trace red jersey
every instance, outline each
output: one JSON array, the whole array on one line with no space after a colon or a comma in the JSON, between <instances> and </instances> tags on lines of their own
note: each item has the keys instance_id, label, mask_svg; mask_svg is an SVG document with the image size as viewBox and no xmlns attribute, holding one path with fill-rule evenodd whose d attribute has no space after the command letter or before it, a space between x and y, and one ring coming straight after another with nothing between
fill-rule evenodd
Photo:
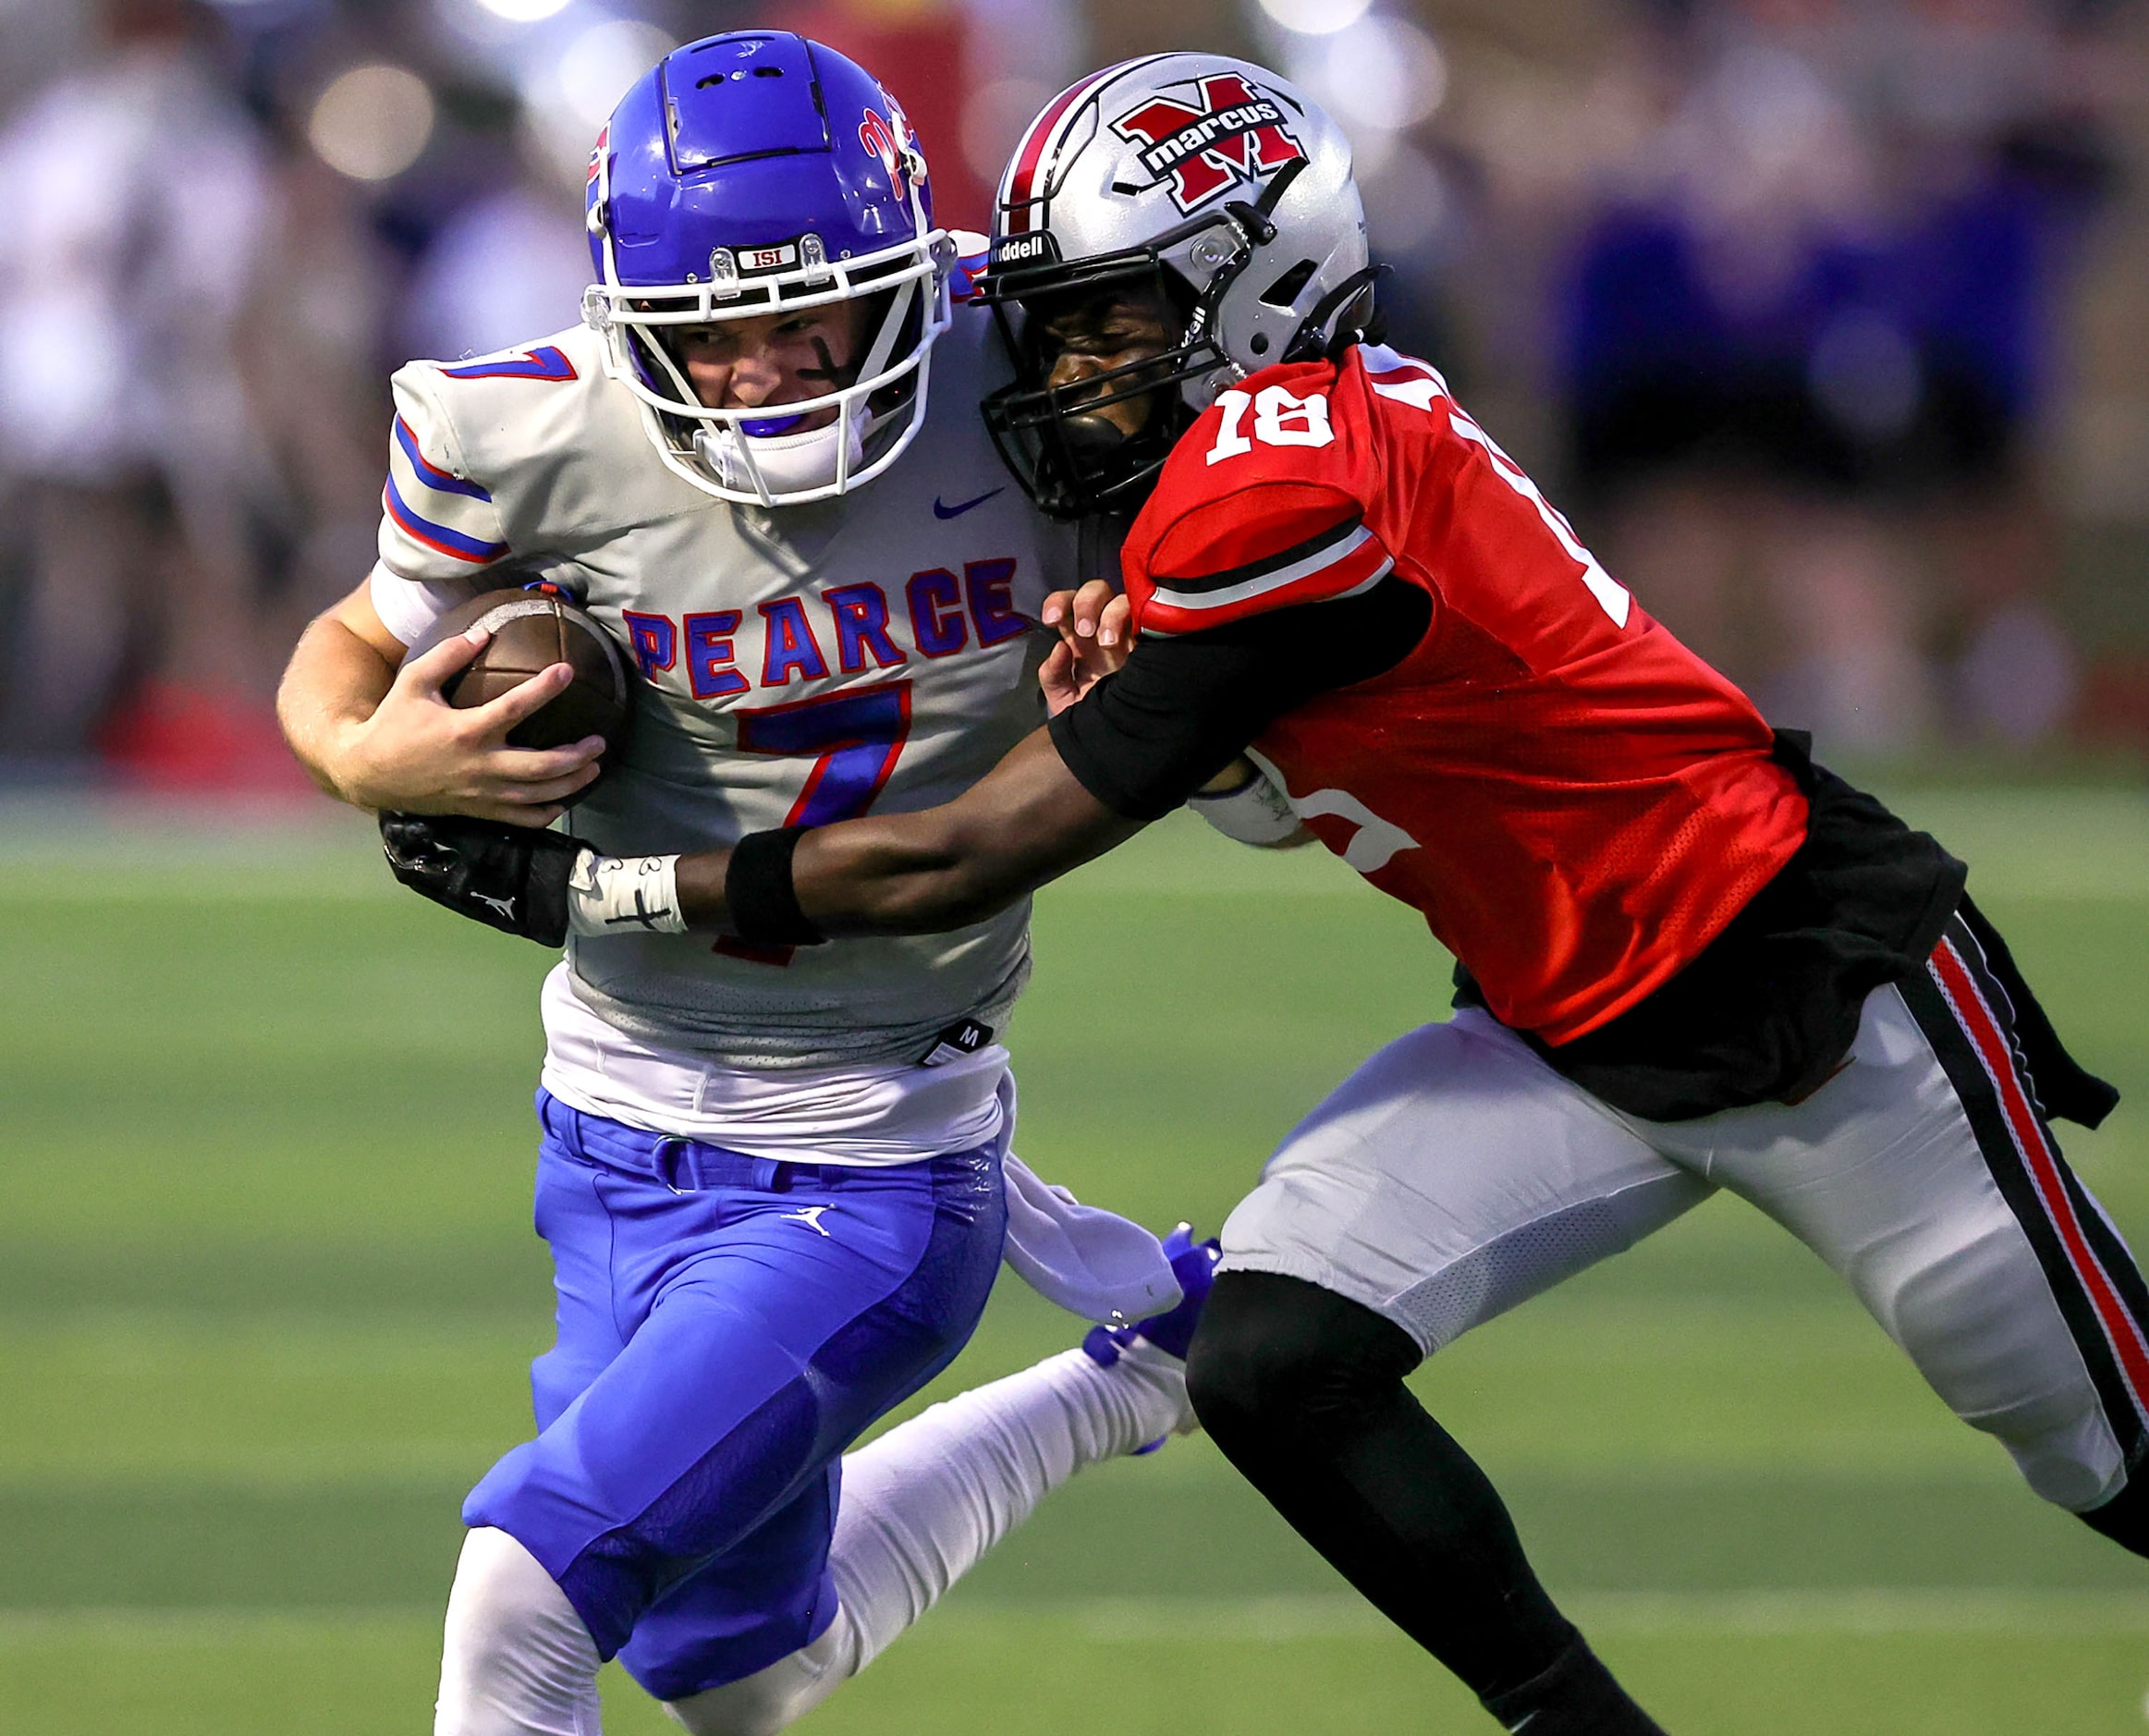
<instances>
[{"instance_id":1,"label":"red jersey","mask_svg":"<svg viewBox=\"0 0 2149 1736\"><path fill-rule=\"evenodd\" d=\"M1422 911L1434 935L1471 972L1496 1016L1556 1045L1593 1030L1633 1005L1691 960L1803 842L1808 809L1790 775L1772 760L1773 732L1746 697L1653 620L1591 556L1530 480L1453 401L1435 369L1382 347L1359 346L1342 361L1276 366L1227 391L1179 441L1126 544L1123 570L1138 633L1187 634L1279 607L1349 595L1395 574L1431 594L1432 621L1418 647L1385 675L1316 697L1267 727L1253 747L1314 834L1378 887Z\"/></svg>"}]
</instances>

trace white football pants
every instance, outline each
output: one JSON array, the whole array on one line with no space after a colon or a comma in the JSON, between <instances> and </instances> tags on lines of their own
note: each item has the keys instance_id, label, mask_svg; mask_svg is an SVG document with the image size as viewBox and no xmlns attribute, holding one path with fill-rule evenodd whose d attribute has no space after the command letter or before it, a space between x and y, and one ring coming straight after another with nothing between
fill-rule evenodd
<instances>
[{"instance_id":1,"label":"white football pants","mask_svg":"<svg viewBox=\"0 0 2149 1736\"><path fill-rule=\"evenodd\" d=\"M1361 1302L1401 1326L1428 1352L1664 1226L1722 1187L1756 1204L1834 1267L1960 1418L2000 1439L2037 1494L2077 1512L2112 1498L2143 1454L2149 1420L2149 1291L2119 1235L2060 1156L2012 1045L2012 1012L1966 929L1955 923L1922 977L1873 993L1843 1070L1798 1105L1762 1104L1679 1123L1652 1123L1618 1112L1557 1073L1515 1034L1480 1009L1408 1033L1374 1056L1289 1135L1222 1231L1222 1268L1293 1276Z\"/></svg>"}]
</instances>

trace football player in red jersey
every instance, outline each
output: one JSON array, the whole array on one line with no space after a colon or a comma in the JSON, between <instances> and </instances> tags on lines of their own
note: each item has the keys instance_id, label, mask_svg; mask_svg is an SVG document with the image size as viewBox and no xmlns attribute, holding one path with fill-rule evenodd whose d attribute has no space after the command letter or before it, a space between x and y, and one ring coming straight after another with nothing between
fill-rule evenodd
<instances>
[{"instance_id":1,"label":"football player in red jersey","mask_svg":"<svg viewBox=\"0 0 2149 1736\"><path fill-rule=\"evenodd\" d=\"M1542 1590L1491 1484L1403 1385L1425 1354L1728 1189L1754 1203L1827 1260L1957 1413L2003 1442L2033 1488L2137 1554L2149 1554L2149 1290L2116 1230L2062 1159L2048 1119L2102 1120L2117 1095L2070 1059L1946 850L1828 773L1645 613L1423 364L1368 339L1372 279L1347 149L1331 121L1290 87L1246 63L1175 54L1111 67L1068 91L1031 128L1004 182L992 280L1019 373L987 411L1018 478L1051 511L1142 507L1124 548L1124 597L1058 599L1062 640L1044 671L1056 715L967 794L938 810L748 836L732 850L676 858L674 923L772 945L960 926L1111 847L1190 798L1233 836L1275 844L1306 827L1382 890L1414 906L1459 960L1456 1017L1406 1034L1371 1058L1289 1136L1224 1229L1225 1262L1189 1365L1198 1412L1233 1462L1366 1595L1465 1681L1507 1728L1542 1736L1656 1731ZM539 886L558 924L585 922L586 851L568 839L478 833L409 838L400 872L446 902Z\"/></svg>"}]
</instances>

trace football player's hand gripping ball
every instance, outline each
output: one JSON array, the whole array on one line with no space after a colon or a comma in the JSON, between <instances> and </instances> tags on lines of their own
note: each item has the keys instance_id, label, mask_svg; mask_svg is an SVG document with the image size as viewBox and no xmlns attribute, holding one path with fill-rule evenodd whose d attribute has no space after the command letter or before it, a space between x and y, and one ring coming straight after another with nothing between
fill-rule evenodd
<instances>
[{"instance_id":1,"label":"football player's hand gripping ball","mask_svg":"<svg viewBox=\"0 0 2149 1736\"><path fill-rule=\"evenodd\" d=\"M599 775L600 736L542 751L508 745L509 733L568 690L576 671L563 661L479 706L458 710L443 691L487 649L489 633L458 633L405 659L386 695L360 731L362 740L356 769L342 793L356 805L418 812L451 811L533 826L547 825Z\"/></svg>"}]
</instances>

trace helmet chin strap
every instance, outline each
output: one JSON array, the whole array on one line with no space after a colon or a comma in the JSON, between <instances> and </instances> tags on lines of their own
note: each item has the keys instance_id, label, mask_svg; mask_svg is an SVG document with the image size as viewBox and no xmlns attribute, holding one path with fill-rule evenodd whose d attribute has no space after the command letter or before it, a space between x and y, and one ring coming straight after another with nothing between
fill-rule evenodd
<instances>
[{"instance_id":1,"label":"helmet chin strap","mask_svg":"<svg viewBox=\"0 0 2149 1736\"><path fill-rule=\"evenodd\" d=\"M1362 338L1373 315L1372 288L1392 267L1376 263L1350 275L1322 297L1302 321L1283 352L1283 361L1300 361L1336 358L1342 349ZM1349 311L1352 300L1363 296L1366 303L1363 315L1356 319L1336 320L1338 314ZM1331 320L1337 322L1333 332L1328 329Z\"/></svg>"},{"instance_id":2,"label":"helmet chin strap","mask_svg":"<svg viewBox=\"0 0 2149 1736\"><path fill-rule=\"evenodd\" d=\"M731 425L702 426L692 439L695 452L727 487L746 487L761 496L763 505L775 505L775 494L820 487L858 468L863 455L863 418L850 412L824 427L790 434L768 436L746 435Z\"/></svg>"},{"instance_id":3,"label":"helmet chin strap","mask_svg":"<svg viewBox=\"0 0 2149 1736\"><path fill-rule=\"evenodd\" d=\"M1268 244L1275 239L1277 232L1272 216L1290 185L1311 165L1309 160L1302 156L1286 164L1264 185L1256 200L1251 203L1240 201L1228 202L1225 208L1240 228L1249 249Z\"/></svg>"},{"instance_id":4,"label":"helmet chin strap","mask_svg":"<svg viewBox=\"0 0 2149 1736\"><path fill-rule=\"evenodd\" d=\"M1221 358L1218 366L1184 383L1180 397L1198 413L1215 400L1219 374L1228 381L1245 377L1246 367L1225 351L1215 331L1226 294L1252 264L1256 250L1274 241L1278 233L1272 215L1293 181L1311 165L1303 156L1283 165L1262 188L1254 202L1230 201L1223 208L1223 214L1240 239L1234 255L1217 269L1199 300L1181 341L1207 336Z\"/></svg>"}]
</instances>

